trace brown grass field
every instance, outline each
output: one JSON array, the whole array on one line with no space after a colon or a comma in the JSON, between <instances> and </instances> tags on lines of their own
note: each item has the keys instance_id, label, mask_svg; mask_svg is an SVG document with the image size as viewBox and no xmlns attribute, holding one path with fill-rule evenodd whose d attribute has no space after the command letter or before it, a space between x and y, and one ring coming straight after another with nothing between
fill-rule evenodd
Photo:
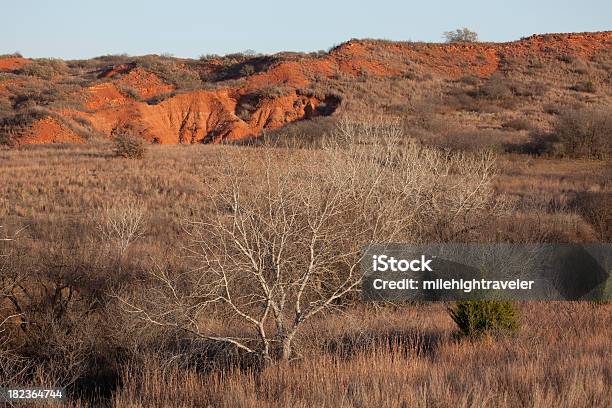
<instances>
[{"instance_id":1,"label":"brown grass field","mask_svg":"<svg viewBox=\"0 0 612 408\"><path fill-rule=\"evenodd\" d=\"M3 376L32 383L69 384L77 406L152 407L222 406L429 407L610 406L612 316L610 304L579 302L527 302L519 305L521 328L515 335L461 338L443 303L380 305L349 301L307 322L299 334L290 360L258 368L230 349L193 339L174 330L142 324L107 298L107 294L140 286L147 279L145 271L164 261L177 270L191 269L194 260L184 254L190 239L184 225L186 220L199 219L212 211L214 192L231 181L220 169L229 162L246 163L247 184L262 179L262 155L287 171L323 156L316 150L213 145L148 147L144 161L116 158L107 143L82 146L40 146L0 151L0 217L5 235L16 240L3 242L11 247L5 271L19 271L21 289L12 291L16 301L36 324L30 328L24 318L14 320L3 361ZM509 242L548 240L552 242L598 242L609 238L609 217L603 221L607 231L590 222L575 197L610 194L609 164L604 161L554 159L541 157L504 155L496 158L497 173L492 182L492 195L512 204L512 210L501 214L470 239L491 235ZM107 247L99 227L107 208L126 202L136 203L143 211L143 233L121 257ZM225 324L211 315L207 328ZM13 372L11 365L23 365L23 372ZM230 330L243 331L238 322ZM12 305L4 302L5 313Z\"/></svg>"}]
</instances>

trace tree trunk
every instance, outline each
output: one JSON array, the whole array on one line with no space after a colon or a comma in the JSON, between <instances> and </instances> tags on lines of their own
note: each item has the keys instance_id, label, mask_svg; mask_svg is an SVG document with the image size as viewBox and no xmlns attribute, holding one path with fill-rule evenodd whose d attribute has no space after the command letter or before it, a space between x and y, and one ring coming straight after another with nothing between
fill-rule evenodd
<instances>
[{"instance_id":1,"label":"tree trunk","mask_svg":"<svg viewBox=\"0 0 612 408\"><path fill-rule=\"evenodd\" d=\"M272 365L272 358L268 352L267 350L266 350L261 353L261 363L264 368Z\"/></svg>"},{"instance_id":2,"label":"tree trunk","mask_svg":"<svg viewBox=\"0 0 612 408\"><path fill-rule=\"evenodd\" d=\"M282 349L281 360L284 361L288 361L291 354L291 345L290 341L285 340L284 342L283 340Z\"/></svg>"},{"instance_id":3,"label":"tree trunk","mask_svg":"<svg viewBox=\"0 0 612 408\"><path fill-rule=\"evenodd\" d=\"M292 352L292 340L294 336L295 332L292 332L284 337L282 342L281 359L283 361L288 361L291 356Z\"/></svg>"}]
</instances>

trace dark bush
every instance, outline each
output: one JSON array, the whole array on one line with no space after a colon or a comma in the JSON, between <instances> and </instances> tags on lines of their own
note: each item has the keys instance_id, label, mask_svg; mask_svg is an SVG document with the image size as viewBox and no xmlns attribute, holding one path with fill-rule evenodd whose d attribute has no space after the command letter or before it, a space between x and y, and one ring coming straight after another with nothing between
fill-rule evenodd
<instances>
[{"instance_id":1,"label":"dark bush","mask_svg":"<svg viewBox=\"0 0 612 408\"><path fill-rule=\"evenodd\" d=\"M48 115L43 110L33 109L29 109L7 117L0 119L0 145L12 145L21 134L36 120L41 119Z\"/></svg>"},{"instance_id":2,"label":"dark bush","mask_svg":"<svg viewBox=\"0 0 612 408\"><path fill-rule=\"evenodd\" d=\"M570 207L574 208L593 228L601 242L608 242L612 241L612 193L608 192L579 192L570 203Z\"/></svg>"},{"instance_id":3,"label":"dark bush","mask_svg":"<svg viewBox=\"0 0 612 408\"><path fill-rule=\"evenodd\" d=\"M546 94L549 90L549 86L545 83L538 81L532 81L527 83L519 82L511 82L510 87L514 95L519 96L527 97L542 96Z\"/></svg>"},{"instance_id":4,"label":"dark bush","mask_svg":"<svg viewBox=\"0 0 612 408\"><path fill-rule=\"evenodd\" d=\"M140 137L125 133L121 133L115 137L113 141L114 145L114 150L115 156L120 157L132 159L143 159L146 151L146 144L145 140Z\"/></svg>"},{"instance_id":5,"label":"dark bush","mask_svg":"<svg viewBox=\"0 0 612 408\"><path fill-rule=\"evenodd\" d=\"M578 92L591 93L595 93L597 90L596 85L591 81L584 81L578 83L571 87L571 89Z\"/></svg>"},{"instance_id":6,"label":"dark bush","mask_svg":"<svg viewBox=\"0 0 612 408\"><path fill-rule=\"evenodd\" d=\"M562 157L600 159L608 159L612 153L612 117L608 110L601 110L585 108L581 109L561 111L554 126L553 131L548 133L537 130L532 131L529 142L521 145L507 146L507 151L541 155L544 154Z\"/></svg>"},{"instance_id":7,"label":"dark bush","mask_svg":"<svg viewBox=\"0 0 612 408\"><path fill-rule=\"evenodd\" d=\"M284 86L271 85L261 88L254 91L254 94L261 98L273 99L276 98L289 95L292 91L292 89Z\"/></svg>"},{"instance_id":8,"label":"dark bush","mask_svg":"<svg viewBox=\"0 0 612 408\"><path fill-rule=\"evenodd\" d=\"M543 106L543 111L548 114L553 115L558 115L563 112L562 111L562 107L555 103L548 103Z\"/></svg>"},{"instance_id":9,"label":"dark bush","mask_svg":"<svg viewBox=\"0 0 612 408\"><path fill-rule=\"evenodd\" d=\"M611 156L612 150L612 113L609 109L601 110L585 108L580 110L570 110L566 111L559 116L553 130L553 135L557 138L557 143L552 146L552 153L569 157L582 157L600 159L605 159Z\"/></svg>"},{"instance_id":10,"label":"dark bush","mask_svg":"<svg viewBox=\"0 0 612 408\"><path fill-rule=\"evenodd\" d=\"M555 136L549 133L542 132L538 130L531 131L529 142L517 144L515 143L506 143L504 146L506 152L509 153L530 154L535 155L552 154L552 147L558 140Z\"/></svg>"},{"instance_id":11,"label":"dark bush","mask_svg":"<svg viewBox=\"0 0 612 408\"><path fill-rule=\"evenodd\" d=\"M508 100L514 97L534 97L543 96L548 91L549 87L547 84L539 81L523 82L511 79L499 74L495 74L488 79L479 87L476 90L469 93L473 97L490 99L491 100Z\"/></svg>"},{"instance_id":12,"label":"dark bush","mask_svg":"<svg viewBox=\"0 0 612 408\"><path fill-rule=\"evenodd\" d=\"M249 64L245 64L240 70L241 76L248 76L253 75L256 71L255 67L253 65Z\"/></svg>"},{"instance_id":13,"label":"dark bush","mask_svg":"<svg viewBox=\"0 0 612 408\"><path fill-rule=\"evenodd\" d=\"M526 119L524 118L521 117L517 118L511 119L502 123L502 127L517 130L530 130L532 127L531 123Z\"/></svg>"},{"instance_id":14,"label":"dark bush","mask_svg":"<svg viewBox=\"0 0 612 408\"><path fill-rule=\"evenodd\" d=\"M217 56L214 64L208 64L208 56L200 60L201 62L196 64L194 68L200 72L200 77L202 81L211 82L216 82L242 78L264 71L268 69L282 57L278 56L270 56L257 54L253 55L249 55L238 53L236 54L229 54L222 57Z\"/></svg>"},{"instance_id":15,"label":"dark bush","mask_svg":"<svg viewBox=\"0 0 612 408\"><path fill-rule=\"evenodd\" d=\"M562 54L557 57L558 60L567 63L573 63L576 59L577 58L573 56L568 54Z\"/></svg>"},{"instance_id":16,"label":"dark bush","mask_svg":"<svg viewBox=\"0 0 612 408\"><path fill-rule=\"evenodd\" d=\"M493 334L513 333L519 330L518 310L511 302L505 301L461 301L456 303L448 310L451 317L458 327L461 332L464 336L475 337L487 334Z\"/></svg>"},{"instance_id":17,"label":"dark bush","mask_svg":"<svg viewBox=\"0 0 612 408\"><path fill-rule=\"evenodd\" d=\"M478 95L483 96L487 98L497 100L511 97L514 95L511 83L508 79L503 77L499 75L494 75L485 82L479 89Z\"/></svg>"},{"instance_id":18,"label":"dark bush","mask_svg":"<svg viewBox=\"0 0 612 408\"><path fill-rule=\"evenodd\" d=\"M504 135L500 130L486 129L481 129L457 131L451 129L446 132L432 132L415 138L425 145L451 151L474 152L485 150L502 151L501 139Z\"/></svg>"},{"instance_id":19,"label":"dark bush","mask_svg":"<svg viewBox=\"0 0 612 408\"><path fill-rule=\"evenodd\" d=\"M467 75L469 76L464 76L459 79L458 82L468 85L475 86L480 82L479 78L473 75Z\"/></svg>"},{"instance_id":20,"label":"dark bush","mask_svg":"<svg viewBox=\"0 0 612 408\"><path fill-rule=\"evenodd\" d=\"M177 93L175 92L168 92L170 93L165 93L153 96L145 101L150 105L156 105L162 102L167 99L177 95Z\"/></svg>"},{"instance_id":21,"label":"dark bush","mask_svg":"<svg viewBox=\"0 0 612 408\"><path fill-rule=\"evenodd\" d=\"M481 100L472 92L467 91L460 89L453 89L449 94L448 100L445 104L452 109L462 110L470 112L479 112L483 111L485 105L492 105Z\"/></svg>"},{"instance_id":22,"label":"dark bush","mask_svg":"<svg viewBox=\"0 0 612 408\"><path fill-rule=\"evenodd\" d=\"M110 54L96 57L91 59L83 60L72 60L66 62L70 68L84 69L98 71L107 69L113 66L130 63L133 58L128 55L129 54Z\"/></svg>"}]
</instances>

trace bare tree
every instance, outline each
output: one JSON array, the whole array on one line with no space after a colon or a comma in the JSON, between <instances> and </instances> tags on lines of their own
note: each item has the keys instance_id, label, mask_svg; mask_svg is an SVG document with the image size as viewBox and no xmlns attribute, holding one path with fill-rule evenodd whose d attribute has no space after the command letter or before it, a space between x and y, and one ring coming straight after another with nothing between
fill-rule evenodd
<instances>
[{"instance_id":1,"label":"bare tree","mask_svg":"<svg viewBox=\"0 0 612 408\"><path fill-rule=\"evenodd\" d=\"M472 31L465 27L450 31L446 31L443 35L447 43L466 42L478 42L478 35L476 32Z\"/></svg>"},{"instance_id":2,"label":"bare tree","mask_svg":"<svg viewBox=\"0 0 612 408\"><path fill-rule=\"evenodd\" d=\"M107 243L114 246L122 259L129 247L145 233L145 215L144 206L139 202L135 200L124 200L102 210L97 226L103 240Z\"/></svg>"},{"instance_id":3,"label":"bare tree","mask_svg":"<svg viewBox=\"0 0 612 408\"><path fill-rule=\"evenodd\" d=\"M13 249L7 246L12 244L18 234L6 235L3 231L3 226L0 224L0 382L7 384L18 382L30 366L26 360L20 357L12 350L11 343L11 324L15 321L22 318L24 314L19 308L15 308L11 300L17 287L21 284L22 274L18 271L14 271L10 270L9 259Z\"/></svg>"},{"instance_id":4,"label":"bare tree","mask_svg":"<svg viewBox=\"0 0 612 408\"><path fill-rule=\"evenodd\" d=\"M252 160L237 164L229 163L223 174L228 187L213 194L214 211L205 220L188 223L192 244L188 251L199 267L187 272L179 272L160 267L150 272L151 280L145 290L116 295L125 311L150 324L180 329L201 338L230 343L247 352L260 354L264 361L288 360L294 351L294 341L305 322L337 307L359 291L363 275L359 266L364 247L373 243L401 241L413 242L423 240L432 229L430 216L448 212L451 220L468 219L467 214L490 205L491 193L489 188L492 156L484 155L470 165L464 166L463 158L420 147L410 139L404 138L398 123L386 120L375 122L343 121L324 149L291 155L288 151L268 151L260 164L264 169L261 181L254 184L248 166L254 166ZM212 323L213 317L226 323L224 330ZM238 335L232 333L231 326L241 328Z\"/></svg>"},{"instance_id":5,"label":"bare tree","mask_svg":"<svg viewBox=\"0 0 612 408\"><path fill-rule=\"evenodd\" d=\"M83 293L77 294L76 286L80 279L75 272L78 268L71 268L63 262L57 262L60 266L54 267L55 262L46 263L43 273L24 268L19 263L20 252L15 249L20 231L7 235L2 233L2 225L0 227L0 383L4 384L39 385L43 383L49 386L69 386L79 379L87 369L97 339L93 334L97 320L84 318L92 309L77 310L75 304L87 301ZM69 257L62 253L61 260L79 262L79 257ZM61 271L53 271L56 267ZM63 271L64 267L71 271Z\"/></svg>"},{"instance_id":6,"label":"bare tree","mask_svg":"<svg viewBox=\"0 0 612 408\"><path fill-rule=\"evenodd\" d=\"M4 326L11 321L23 316L23 311L18 307L14 307L14 302L12 301L14 291L20 286L23 277L19 270L11 270L9 263L9 259L14 249L8 246L13 243L20 231L12 235L1 234L4 226L0 225L0 335L6 331Z\"/></svg>"}]
</instances>

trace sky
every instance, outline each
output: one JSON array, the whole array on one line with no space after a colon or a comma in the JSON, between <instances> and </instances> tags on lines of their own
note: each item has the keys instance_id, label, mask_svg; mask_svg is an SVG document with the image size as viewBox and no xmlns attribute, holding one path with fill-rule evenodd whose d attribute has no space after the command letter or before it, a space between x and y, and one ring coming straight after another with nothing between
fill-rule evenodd
<instances>
[{"instance_id":1,"label":"sky","mask_svg":"<svg viewBox=\"0 0 612 408\"><path fill-rule=\"evenodd\" d=\"M28 57L51 57L68 59L87 58L108 54L123 54L136 55L169 53L178 57L198 57L204 54L223 54L248 50L264 53L273 53L281 51L315 51L329 48L352 38L373 38L436 42L442 41L443 32L465 26L477 32L481 41L511 41L536 33L598 31L612 29L612 0L523 0L501 1L488 0L410 1L309 0L305 1L275 0L268 1L127 0L0 0L0 54L19 52Z\"/></svg>"}]
</instances>

